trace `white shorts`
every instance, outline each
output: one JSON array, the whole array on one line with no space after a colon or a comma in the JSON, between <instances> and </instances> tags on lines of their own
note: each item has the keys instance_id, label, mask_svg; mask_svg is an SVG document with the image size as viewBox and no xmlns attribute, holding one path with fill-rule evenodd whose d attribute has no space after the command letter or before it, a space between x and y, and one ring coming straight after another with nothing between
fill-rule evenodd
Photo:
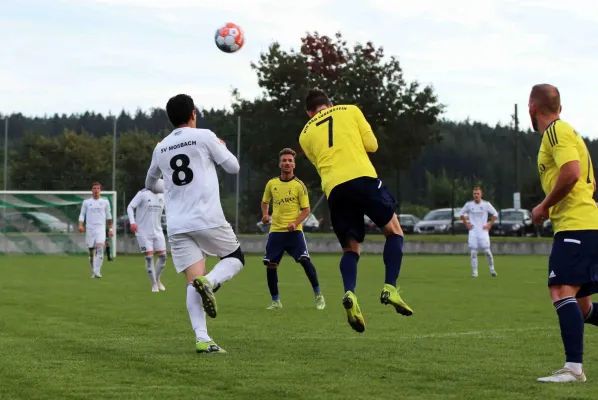
<instances>
[{"instance_id":1,"label":"white shorts","mask_svg":"<svg viewBox=\"0 0 598 400\"><path fill-rule=\"evenodd\" d=\"M224 257L236 251L240 245L236 236L230 224L219 227L184 233L176 234L169 236L169 240L171 248L171 256L177 273L183 272L190 266L202 260L206 254L220 257Z\"/></svg>"},{"instance_id":2,"label":"white shorts","mask_svg":"<svg viewBox=\"0 0 598 400\"><path fill-rule=\"evenodd\" d=\"M480 249L485 250L490 248L490 241L489 232L486 230L469 230L468 244L471 249Z\"/></svg>"},{"instance_id":3,"label":"white shorts","mask_svg":"<svg viewBox=\"0 0 598 400\"><path fill-rule=\"evenodd\" d=\"M142 253L158 251L166 251L166 243L164 235L155 235L153 236L136 236L137 242Z\"/></svg>"},{"instance_id":4,"label":"white shorts","mask_svg":"<svg viewBox=\"0 0 598 400\"><path fill-rule=\"evenodd\" d=\"M88 248L94 248L98 244L104 245L106 240L106 229L104 228L101 229L97 228L86 229L86 243Z\"/></svg>"}]
</instances>

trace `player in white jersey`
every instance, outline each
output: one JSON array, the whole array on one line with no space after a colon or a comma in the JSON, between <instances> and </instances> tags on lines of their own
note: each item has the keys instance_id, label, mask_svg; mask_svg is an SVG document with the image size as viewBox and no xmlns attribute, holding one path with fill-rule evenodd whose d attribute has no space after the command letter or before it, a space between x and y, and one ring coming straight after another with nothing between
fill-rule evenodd
<instances>
[{"instance_id":1,"label":"player in white jersey","mask_svg":"<svg viewBox=\"0 0 598 400\"><path fill-rule=\"evenodd\" d=\"M92 278L101 278L101 268L103 263L104 247L106 240L106 222L109 229L108 233L111 238L113 236L112 223L113 222L109 202L107 199L100 196L102 187L100 183L96 182L92 184L92 198L84 200L82 206L79 218L79 230L81 233L86 232L86 243L89 250L89 260L92 271Z\"/></svg>"},{"instance_id":2,"label":"player in white jersey","mask_svg":"<svg viewBox=\"0 0 598 400\"><path fill-rule=\"evenodd\" d=\"M492 253L490 249L490 241L489 232L498 215L496 210L491 203L482 199L482 192L481 188L477 187L473 189L473 200L466 203L460 213L460 217L469 230L468 242L470 250L472 273L472 277L478 277L478 260L477 256L478 250L483 250L488 263L491 276L496 277L497 275L494 266L494 262ZM491 215L490 221L487 220L489 215Z\"/></svg>"},{"instance_id":3,"label":"player in white jersey","mask_svg":"<svg viewBox=\"0 0 598 400\"><path fill-rule=\"evenodd\" d=\"M146 269L152 286L152 292L164 291L165 288L160 279L162 273L165 267L167 255L166 252L166 243L161 224L161 219L164 208L164 194L156 194L151 191L146 189L141 189L128 205L127 210L131 230L136 236L137 241L141 251L145 256ZM159 257L154 266L154 253Z\"/></svg>"},{"instance_id":4,"label":"player in white jersey","mask_svg":"<svg viewBox=\"0 0 598 400\"><path fill-rule=\"evenodd\" d=\"M223 142L210 130L196 128L196 108L191 97L181 94L169 99L166 109L170 122L175 126L174 130L156 146L145 182L145 187L157 194L163 190L166 204L167 228L173 262L178 273L184 272L187 280L187 306L193 329L196 335L196 352L201 353L225 353L208 335L205 314L214 318L217 312L214 290L240 272L244 264L244 256L235 234L224 216L219 195L219 183L215 165L219 165L228 173L235 174L239 172L239 163ZM212 254L221 258L220 262L206 275L205 254ZM163 188L158 182L163 175Z\"/></svg>"}]
</instances>

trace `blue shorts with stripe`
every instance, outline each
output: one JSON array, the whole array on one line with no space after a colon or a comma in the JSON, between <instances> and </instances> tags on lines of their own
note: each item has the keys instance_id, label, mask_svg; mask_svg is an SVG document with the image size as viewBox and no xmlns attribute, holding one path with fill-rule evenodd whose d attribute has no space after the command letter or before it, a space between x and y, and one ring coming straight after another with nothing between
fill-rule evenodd
<instances>
[{"instance_id":1,"label":"blue shorts with stripe","mask_svg":"<svg viewBox=\"0 0 598 400\"><path fill-rule=\"evenodd\" d=\"M305 237L302 231L295 231L291 232L271 232L268 237L264 259L264 265L272 264L277 265L279 264L285 252L287 252L296 262L300 262L303 259L309 259L309 255L306 242Z\"/></svg>"},{"instance_id":2,"label":"blue shorts with stripe","mask_svg":"<svg viewBox=\"0 0 598 400\"><path fill-rule=\"evenodd\" d=\"M558 285L579 286L580 288L577 294L577 298L589 296L598 292L598 230L580 230L578 231L562 231L555 234L551 252L549 259L548 278L548 286Z\"/></svg>"}]
</instances>

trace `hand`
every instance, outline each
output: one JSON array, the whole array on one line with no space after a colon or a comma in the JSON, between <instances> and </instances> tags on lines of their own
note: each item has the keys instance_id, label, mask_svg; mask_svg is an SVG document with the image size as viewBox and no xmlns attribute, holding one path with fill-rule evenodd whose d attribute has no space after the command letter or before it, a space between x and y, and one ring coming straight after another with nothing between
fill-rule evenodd
<instances>
[{"instance_id":1,"label":"hand","mask_svg":"<svg viewBox=\"0 0 598 400\"><path fill-rule=\"evenodd\" d=\"M263 224L266 224L270 222L270 216L268 215L263 215L261 220Z\"/></svg>"},{"instance_id":2,"label":"hand","mask_svg":"<svg viewBox=\"0 0 598 400\"><path fill-rule=\"evenodd\" d=\"M468 230L472 230L473 226L472 227L471 223L467 222L465 224Z\"/></svg>"},{"instance_id":3,"label":"hand","mask_svg":"<svg viewBox=\"0 0 598 400\"><path fill-rule=\"evenodd\" d=\"M86 232L85 231L85 229L83 225L79 225L79 229L78 227L80 233Z\"/></svg>"},{"instance_id":4,"label":"hand","mask_svg":"<svg viewBox=\"0 0 598 400\"><path fill-rule=\"evenodd\" d=\"M291 232L295 231L295 230L297 226L297 224L293 222L294 223L289 223L287 229Z\"/></svg>"},{"instance_id":5,"label":"hand","mask_svg":"<svg viewBox=\"0 0 598 400\"><path fill-rule=\"evenodd\" d=\"M130 225L130 229L132 233L136 233L138 228L137 224L135 223Z\"/></svg>"},{"instance_id":6,"label":"hand","mask_svg":"<svg viewBox=\"0 0 598 400\"><path fill-rule=\"evenodd\" d=\"M487 230L489 231L491 227L491 224L489 223L485 225L484 224L483 230Z\"/></svg>"},{"instance_id":7,"label":"hand","mask_svg":"<svg viewBox=\"0 0 598 400\"><path fill-rule=\"evenodd\" d=\"M539 204L539 205L535 207L532 211L532 219L534 223L538 225L542 225L543 221L549 218L549 211L547 207L542 203Z\"/></svg>"},{"instance_id":8,"label":"hand","mask_svg":"<svg viewBox=\"0 0 598 400\"><path fill-rule=\"evenodd\" d=\"M112 228L110 228L109 231L109 236L111 237L115 236L114 235Z\"/></svg>"}]
</instances>

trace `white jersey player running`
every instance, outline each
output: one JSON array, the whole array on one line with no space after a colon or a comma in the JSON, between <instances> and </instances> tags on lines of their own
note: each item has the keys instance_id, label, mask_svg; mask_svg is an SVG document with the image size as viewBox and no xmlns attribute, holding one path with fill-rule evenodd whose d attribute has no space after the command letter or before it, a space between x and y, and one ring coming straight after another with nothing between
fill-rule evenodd
<instances>
[{"instance_id":1,"label":"white jersey player running","mask_svg":"<svg viewBox=\"0 0 598 400\"><path fill-rule=\"evenodd\" d=\"M477 187L473 191L473 200L466 203L460 213L460 218L466 225L469 230L468 245L469 243L472 272L472 277L478 277L478 260L477 256L478 250L483 250L488 263L491 276L496 277L497 275L494 266L494 262L492 253L490 249L490 242L489 231L499 215L490 202L482 200L482 192L481 188ZM491 220L487 221L490 214ZM467 213L468 220L465 218Z\"/></svg>"},{"instance_id":2,"label":"white jersey player running","mask_svg":"<svg viewBox=\"0 0 598 400\"><path fill-rule=\"evenodd\" d=\"M184 272L187 280L187 307L196 337L196 352L201 353L225 353L208 335L205 313L216 318L217 310L214 290L240 272L244 264L244 256L235 234L225 218L220 201L219 188L216 165L220 165L227 173L236 174L240 168L236 158L212 131L204 129L196 129L196 109L192 98L182 93L168 100L166 109L170 122L177 128L156 146L145 182L145 187L155 193L164 192L168 225L167 229L173 262L178 273ZM206 275L205 254L214 254L222 260ZM163 175L163 189L158 180Z\"/></svg>"},{"instance_id":3,"label":"white jersey player running","mask_svg":"<svg viewBox=\"0 0 598 400\"><path fill-rule=\"evenodd\" d=\"M112 218L109 201L107 199L100 197L102 185L96 182L92 184L92 198L83 201L79 218L79 230L81 233L86 232L86 242L89 252L89 262L92 270L92 274L91 278L101 278L101 268L103 263L104 247L106 240L106 223L108 223L110 237L113 237L112 222Z\"/></svg>"},{"instance_id":4,"label":"white jersey player running","mask_svg":"<svg viewBox=\"0 0 598 400\"><path fill-rule=\"evenodd\" d=\"M157 292L166 290L160 279L162 273L166 264L166 243L161 224L161 219L164 208L164 194L156 194L151 191L146 189L141 189L135 196L129 204L127 208L131 232L135 233L140 250L145 256L146 270L152 286L152 292ZM158 257L157 263L154 266L154 252ZM163 181L159 184L163 185Z\"/></svg>"}]
</instances>

